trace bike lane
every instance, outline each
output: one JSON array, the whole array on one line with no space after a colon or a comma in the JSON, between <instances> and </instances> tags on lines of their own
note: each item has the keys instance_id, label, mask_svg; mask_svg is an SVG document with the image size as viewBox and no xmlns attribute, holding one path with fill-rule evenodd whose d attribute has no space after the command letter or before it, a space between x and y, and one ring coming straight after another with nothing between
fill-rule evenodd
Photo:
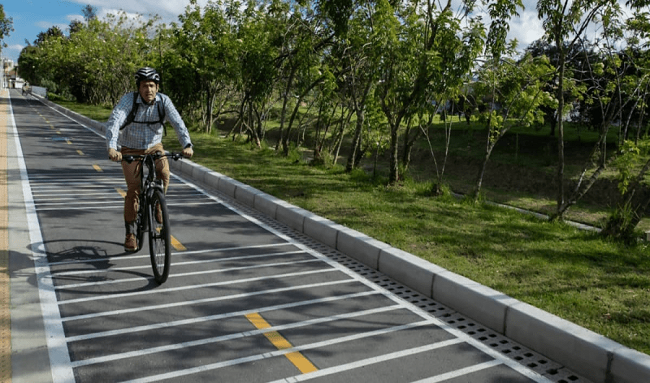
<instances>
[{"instance_id":1,"label":"bike lane","mask_svg":"<svg viewBox=\"0 0 650 383\"><path fill-rule=\"evenodd\" d=\"M494 345L487 345L480 335L487 330L439 307L425 311L422 306L437 306L363 267L308 240L233 203L175 178L168 195L173 234L177 241L169 282L159 287L152 280L147 254L126 255L121 248L121 170L106 161L103 140L91 131L33 100L16 101L17 163L25 158L20 174L30 237L28 243L37 271L30 285L38 288L50 364L44 367L56 382L137 381L399 381L538 382L561 381L556 364L531 353L544 368L533 370L505 355L522 349L503 337L491 336ZM467 327L477 328L473 335L460 330ZM374 275L375 282L359 275ZM578 383L585 380L570 374ZM554 380L542 376L545 370Z\"/></svg>"}]
</instances>

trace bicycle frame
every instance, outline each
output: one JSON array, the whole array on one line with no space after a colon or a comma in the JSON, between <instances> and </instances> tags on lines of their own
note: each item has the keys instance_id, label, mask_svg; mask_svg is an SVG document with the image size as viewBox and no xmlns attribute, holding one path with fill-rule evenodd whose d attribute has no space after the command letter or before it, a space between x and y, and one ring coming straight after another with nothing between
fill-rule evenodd
<instances>
[{"instance_id":1,"label":"bicycle frame","mask_svg":"<svg viewBox=\"0 0 650 383\"><path fill-rule=\"evenodd\" d=\"M149 232L150 255L154 272L154 278L160 284L165 282L169 273L171 252L170 243L170 227L167 207L164 196L163 180L158 178L156 174L156 161L164 157L172 157L175 161L183 157L180 153L164 154L160 152L133 156L126 156L125 160L130 163L135 160L141 161L140 175L141 185L136 223L137 251L141 250L144 240L144 233Z\"/></svg>"}]
</instances>

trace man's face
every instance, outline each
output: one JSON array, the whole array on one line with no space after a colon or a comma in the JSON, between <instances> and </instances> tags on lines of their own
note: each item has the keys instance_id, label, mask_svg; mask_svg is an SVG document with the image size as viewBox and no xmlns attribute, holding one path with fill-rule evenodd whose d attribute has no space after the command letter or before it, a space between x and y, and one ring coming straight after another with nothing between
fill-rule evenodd
<instances>
[{"instance_id":1,"label":"man's face","mask_svg":"<svg viewBox=\"0 0 650 383\"><path fill-rule=\"evenodd\" d=\"M155 98L159 88L158 84L153 81L141 81L139 87L139 93L143 100L147 103L152 103Z\"/></svg>"}]
</instances>

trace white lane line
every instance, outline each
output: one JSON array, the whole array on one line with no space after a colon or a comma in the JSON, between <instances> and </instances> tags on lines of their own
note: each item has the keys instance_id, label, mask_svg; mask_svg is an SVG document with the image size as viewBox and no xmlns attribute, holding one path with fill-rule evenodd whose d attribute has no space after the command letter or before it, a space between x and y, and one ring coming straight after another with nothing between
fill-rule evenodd
<instances>
[{"instance_id":1,"label":"white lane line","mask_svg":"<svg viewBox=\"0 0 650 383\"><path fill-rule=\"evenodd\" d=\"M30 181L39 182L46 182L63 183L67 181L76 182L86 182L89 180L100 183L105 182L112 182L118 179L123 174L116 172L114 177L95 177L95 175L85 177L77 178L67 178L63 179L64 175L51 176L51 175L30 175ZM122 178L123 181L123 175Z\"/></svg>"},{"instance_id":2,"label":"white lane line","mask_svg":"<svg viewBox=\"0 0 650 383\"><path fill-rule=\"evenodd\" d=\"M189 300L163 304L153 305L124 309L85 314L61 318L62 323L63 322L90 319L140 312L178 307L191 306L199 304L238 299L243 298L243 299L255 296L279 293L283 292L330 286L350 283L357 281L350 279L333 281L293 286L259 291L206 298L195 300Z\"/></svg>"},{"instance_id":3,"label":"white lane line","mask_svg":"<svg viewBox=\"0 0 650 383\"><path fill-rule=\"evenodd\" d=\"M453 371L424 379L412 383L437 383L456 378L472 373L473 373L503 364L503 362L496 360L486 362L463 368Z\"/></svg>"},{"instance_id":4,"label":"white lane line","mask_svg":"<svg viewBox=\"0 0 650 383\"><path fill-rule=\"evenodd\" d=\"M177 262L173 263L174 267L201 264L216 263L237 260L245 260L270 257L277 256L297 254L304 254L304 250L297 250L295 251L281 252L247 256L223 258L224 259L208 259L191 261ZM136 265L138 266L121 267L101 269L77 270L57 272L56 270L51 272L55 279L60 276L92 274L142 269L147 269L151 267L151 265ZM307 259L298 261L271 263L262 265L246 266L247 267L257 267L283 265L292 263L321 262L319 259ZM235 268L231 269L223 269L224 272L230 270L239 270L239 268ZM63 285L56 288L66 287Z\"/></svg>"},{"instance_id":5,"label":"white lane line","mask_svg":"<svg viewBox=\"0 0 650 383\"><path fill-rule=\"evenodd\" d=\"M71 342L81 341L100 338L160 329L164 328L190 325L202 322L213 321L240 316L244 316L251 313L260 313L287 309L304 306L356 298L380 294L376 291L363 291L365 292L354 293L302 301L264 307L208 316L154 324L133 327L116 330L110 330L102 332L81 335L68 337L66 341Z\"/></svg>"},{"instance_id":6,"label":"white lane line","mask_svg":"<svg viewBox=\"0 0 650 383\"><path fill-rule=\"evenodd\" d=\"M117 204L114 206L109 206L105 205L99 206L70 207L61 207L41 208L39 207L38 211L57 211L80 210L89 210L112 209L123 209L123 204ZM167 203L168 207L174 206L178 206L203 205L214 205L219 203L213 201L208 201L204 202L191 202Z\"/></svg>"},{"instance_id":7,"label":"white lane line","mask_svg":"<svg viewBox=\"0 0 650 383\"><path fill-rule=\"evenodd\" d=\"M328 269L305 271L290 273L271 275L259 277L240 279L229 281L214 282L202 284L191 285L172 288L150 290L126 293L111 294L59 301L59 306L94 301L110 299L121 299L127 297L155 294L168 294L171 292L199 289L220 286L224 286L236 284L275 279L292 277L333 272L337 272L339 271L333 268Z\"/></svg>"},{"instance_id":8,"label":"white lane line","mask_svg":"<svg viewBox=\"0 0 650 383\"><path fill-rule=\"evenodd\" d=\"M153 382L166 379L172 379L207 371L265 359L284 355L288 353L304 351L343 343L396 332L434 324L433 320L427 320L418 322L371 331L314 343L265 353L201 366L183 370L178 370L173 372L146 377L129 381L123 383L142 383ZM447 341L439 342L442 347L461 342L459 339L452 339Z\"/></svg>"},{"instance_id":9,"label":"white lane line","mask_svg":"<svg viewBox=\"0 0 650 383\"><path fill-rule=\"evenodd\" d=\"M200 275L222 273L268 267L273 266L293 265L299 263L311 263L322 262L317 259L269 264L223 269L198 271L183 273L175 273L168 278L176 278ZM143 277L129 278L92 282L88 282L58 286L55 288L63 288L70 289L82 287L95 286L113 284L137 282L151 279L154 277L148 276L141 276ZM138 267L142 268L149 269L151 265L146 265ZM50 277L56 279L56 274Z\"/></svg>"},{"instance_id":10,"label":"white lane line","mask_svg":"<svg viewBox=\"0 0 650 383\"><path fill-rule=\"evenodd\" d=\"M196 250L180 252L174 252L175 256L191 255L218 252L234 251L243 250L264 248L273 247L294 246L293 244L286 242L281 242L281 243L257 245L242 246L223 248L217 248L200 250ZM56 266L70 264L84 263L97 262L116 261L129 259L148 258L151 256L146 255L121 256L102 258L98 258L81 260L54 262L50 263L50 266ZM241 256L239 257L232 257L226 258L231 260L236 259L242 259L249 256Z\"/></svg>"},{"instance_id":11,"label":"white lane line","mask_svg":"<svg viewBox=\"0 0 650 383\"><path fill-rule=\"evenodd\" d=\"M110 202L114 202L118 203L123 201L123 199L113 198L109 198L105 199L102 199L102 201L90 200L86 202L77 200L77 202L45 202L39 201L35 203L38 210L47 210L51 206L68 206L72 207L77 206L82 206L86 207L86 205L91 205Z\"/></svg>"},{"instance_id":12,"label":"white lane line","mask_svg":"<svg viewBox=\"0 0 650 383\"><path fill-rule=\"evenodd\" d=\"M459 339L456 338L427 345L390 353L375 357L363 359L357 361L323 369L309 373L286 378L274 381L269 383L291 383L300 382L327 376L373 365L374 364L381 363L422 353L454 345L463 342ZM491 361L487 363L494 363L495 361ZM499 365L502 362L496 361Z\"/></svg>"},{"instance_id":13,"label":"white lane line","mask_svg":"<svg viewBox=\"0 0 650 383\"><path fill-rule=\"evenodd\" d=\"M321 317L299 322L295 322L283 325L274 326L267 328L254 330L215 337L162 346L146 349L118 354L113 354L100 357L72 362L73 367L79 367L92 364L103 363L116 360L143 356L156 353L169 351L215 343L257 335L272 331L280 331L320 324L341 320L362 317L395 310L406 310L399 305L394 305L390 306L384 306L376 308L353 312L348 312L327 317Z\"/></svg>"},{"instance_id":14,"label":"white lane line","mask_svg":"<svg viewBox=\"0 0 650 383\"><path fill-rule=\"evenodd\" d=\"M70 359L59 310L56 295L52 281L49 277L49 266L47 262L47 253L41 252L36 253L36 249L43 241L40 226L29 183L29 179L20 140L13 113L11 97L8 97L8 112L11 123L12 133L15 139L15 147L25 204L30 241L32 245L32 256L39 290L39 294L49 356L53 383L66 383L75 381L73 371L70 365Z\"/></svg>"}]
</instances>

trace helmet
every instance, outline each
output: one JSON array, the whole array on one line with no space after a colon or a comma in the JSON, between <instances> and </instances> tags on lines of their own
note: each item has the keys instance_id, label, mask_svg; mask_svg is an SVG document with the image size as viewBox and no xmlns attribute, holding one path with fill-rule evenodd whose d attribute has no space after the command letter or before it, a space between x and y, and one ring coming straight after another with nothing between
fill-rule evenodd
<instances>
[{"instance_id":1,"label":"helmet","mask_svg":"<svg viewBox=\"0 0 650 383\"><path fill-rule=\"evenodd\" d=\"M135 78L137 87L139 87L141 81L153 81L157 84L160 84L161 79L159 74L157 73L155 69L148 67L144 67L140 69L135 73Z\"/></svg>"}]
</instances>

